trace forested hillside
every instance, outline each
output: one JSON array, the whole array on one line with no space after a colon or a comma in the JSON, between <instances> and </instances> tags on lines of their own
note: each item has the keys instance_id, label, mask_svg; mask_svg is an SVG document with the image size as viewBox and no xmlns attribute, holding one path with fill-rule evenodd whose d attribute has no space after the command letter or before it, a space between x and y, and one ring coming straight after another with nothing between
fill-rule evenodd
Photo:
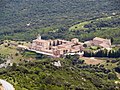
<instances>
[{"instance_id":1,"label":"forested hillside","mask_svg":"<svg viewBox=\"0 0 120 90\"><path fill-rule=\"evenodd\" d=\"M41 33L44 37L49 34L47 33L59 31L60 36L63 32L61 32L61 28L67 31L68 33L68 28L80 22L82 22L88 20L104 17L113 15L114 14L118 14L119 16L120 6L120 1L118 0L48 0L50 1L46 0L0 0L0 39L14 39L27 40L31 40L39 33ZM69 37L62 37L58 36L61 38L65 38L69 39ZM55 37L53 36L53 38L57 38ZM68 36L70 35L69 33Z\"/></svg>"},{"instance_id":2,"label":"forested hillside","mask_svg":"<svg viewBox=\"0 0 120 90\"><path fill-rule=\"evenodd\" d=\"M16 90L119 90L120 86L120 83L116 84L115 81L119 81L115 73L113 67L112 69L108 69L112 66L109 66L109 68L106 68L106 64L105 67L103 64L91 65L89 65L83 64L82 60L80 60L76 57L69 59L52 59L48 58L39 60L34 62L30 62L20 63L16 66L15 62L13 65L14 66L9 66L8 68L0 70L0 78L5 79L11 83L12 84L13 84ZM60 61L62 65L61 67L57 67L52 64L54 62L59 60ZM118 59L116 63L120 63ZM111 62L107 63L107 64L111 64Z\"/></svg>"}]
</instances>

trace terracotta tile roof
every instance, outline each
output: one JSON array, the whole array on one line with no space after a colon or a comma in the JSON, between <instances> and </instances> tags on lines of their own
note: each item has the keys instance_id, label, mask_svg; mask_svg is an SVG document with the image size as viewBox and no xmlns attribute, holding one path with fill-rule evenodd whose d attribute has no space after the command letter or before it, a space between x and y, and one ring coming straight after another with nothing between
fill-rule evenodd
<instances>
[{"instance_id":1,"label":"terracotta tile roof","mask_svg":"<svg viewBox=\"0 0 120 90\"><path fill-rule=\"evenodd\" d=\"M107 39L96 37L92 40L104 41L107 40Z\"/></svg>"},{"instance_id":2,"label":"terracotta tile roof","mask_svg":"<svg viewBox=\"0 0 120 90\"><path fill-rule=\"evenodd\" d=\"M33 42L50 42L47 40L41 40L35 39L37 40L33 40Z\"/></svg>"},{"instance_id":3,"label":"terracotta tile roof","mask_svg":"<svg viewBox=\"0 0 120 90\"><path fill-rule=\"evenodd\" d=\"M105 43L102 43L98 45L105 48L110 48L110 45L109 45Z\"/></svg>"},{"instance_id":4,"label":"terracotta tile roof","mask_svg":"<svg viewBox=\"0 0 120 90\"><path fill-rule=\"evenodd\" d=\"M70 39L73 40L78 40L78 38L72 38L74 39Z\"/></svg>"}]
</instances>

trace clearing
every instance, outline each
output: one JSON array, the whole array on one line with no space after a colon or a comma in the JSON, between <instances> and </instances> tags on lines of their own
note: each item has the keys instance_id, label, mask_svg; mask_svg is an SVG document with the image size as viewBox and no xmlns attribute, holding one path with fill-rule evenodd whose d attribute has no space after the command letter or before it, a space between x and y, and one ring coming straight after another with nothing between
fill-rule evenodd
<instances>
[{"instance_id":1,"label":"clearing","mask_svg":"<svg viewBox=\"0 0 120 90\"><path fill-rule=\"evenodd\" d=\"M93 57L81 57L81 59L85 60L86 65L87 64L90 64L95 65L101 63L99 64L106 62L103 60L97 59Z\"/></svg>"},{"instance_id":2,"label":"clearing","mask_svg":"<svg viewBox=\"0 0 120 90\"><path fill-rule=\"evenodd\" d=\"M68 29L71 31L78 30L88 30L90 28L85 28L84 26L91 23L91 22L96 21L94 22L98 21L102 21L101 20L105 21L110 19L114 16L110 16L108 17L100 18L93 20L82 22L78 24L74 25Z\"/></svg>"}]
</instances>

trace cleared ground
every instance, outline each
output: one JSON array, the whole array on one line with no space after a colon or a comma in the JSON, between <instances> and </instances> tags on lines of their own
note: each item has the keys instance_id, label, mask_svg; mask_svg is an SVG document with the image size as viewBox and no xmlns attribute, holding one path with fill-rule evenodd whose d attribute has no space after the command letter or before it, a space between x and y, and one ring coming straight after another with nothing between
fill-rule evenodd
<instances>
[{"instance_id":1,"label":"cleared ground","mask_svg":"<svg viewBox=\"0 0 120 90\"><path fill-rule=\"evenodd\" d=\"M97 59L93 57L87 58L89 57L82 57L81 59L85 60L86 65L87 64L90 64L95 65L101 63L99 64L106 62L103 60Z\"/></svg>"},{"instance_id":2,"label":"cleared ground","mask_svg":"<svg viewBox=\"0 0 120 90\"><path fill-rule=\"evenodd\" d=\"M21 60L28 59L29 61L29 58L22 57L24 56L22 55L21 55L17 49L17 46L14 46L14 44L17 45L21 43L22 44L26 46L29 46L31 44L29 43L23 42L9 41L5 40L7 41L3 41L6 43L0 45L0 54L5 55L3 56L10 57L8 58L12 61L10 62L20 62ZM9 45L8 47L8 43L12 43L12 45Z\"/></svg>"}]
</instances>

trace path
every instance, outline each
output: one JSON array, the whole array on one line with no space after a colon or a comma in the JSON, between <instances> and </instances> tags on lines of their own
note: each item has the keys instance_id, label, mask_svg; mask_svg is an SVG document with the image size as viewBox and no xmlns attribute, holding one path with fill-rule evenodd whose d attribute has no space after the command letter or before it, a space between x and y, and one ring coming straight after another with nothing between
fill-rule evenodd
<instances>
[{"instance_id":1,"label":"path","mask_svg":"<svg viewBox=\"0 0 120 90\"><path fill-rule=\"evenodd\" d=\"M15 90L15 89L12 84L11 84L8 82L4 80L0 79L0 82L4 88L4 90Z\"/></svg>"}]
</instances>

